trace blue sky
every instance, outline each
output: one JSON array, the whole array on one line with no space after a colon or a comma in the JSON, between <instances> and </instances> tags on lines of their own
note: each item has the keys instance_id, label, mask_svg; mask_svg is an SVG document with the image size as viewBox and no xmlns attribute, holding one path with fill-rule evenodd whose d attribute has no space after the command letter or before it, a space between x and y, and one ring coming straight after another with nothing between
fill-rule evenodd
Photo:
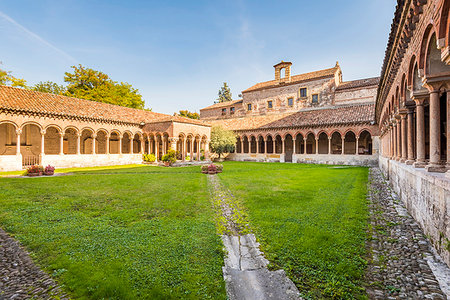
<instances>
[{"instance_id":1,"label":"blue sky","mask_svg":"<svg viewBox=\"0 0 450 300\"><path fill-rule=\"evenodd\" d=\"M48 80L63 83L64 72L69 71L71 65L80 64L105 72L114 80L130 83L141 92L148 108L170 114L181 109L196 111L213 103L223 82L229 82L234 99L243 90L258 82L274 79L273 65L283 60L293 62L292 73L298 74L334 66L338 59L343 71L344 81L368 77L379 76L396 1L390 0L243 1L236 0L220 1L129 1L42 0L38 1L10 0L0 0L0 59L3 69L13 71L13 75L26 79L31 84Z\"/></svg>"}]
</instances>

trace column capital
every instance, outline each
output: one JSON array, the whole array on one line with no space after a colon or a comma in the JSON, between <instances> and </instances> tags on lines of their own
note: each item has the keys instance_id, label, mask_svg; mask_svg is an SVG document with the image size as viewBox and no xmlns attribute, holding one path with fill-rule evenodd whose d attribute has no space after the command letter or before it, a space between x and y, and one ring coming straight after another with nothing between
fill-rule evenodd
<instances>
[{"instance_id":1,"label":"column capital","mask_svg":"<svg viewBox=\"0 0 450 300\"><path fill-rule=\"evenodd\" d=\"M22 129L18 128L17 130L16 128L16 134L18 135L22 134Z\"/></svg>"},{"instance_id":2,"label":"column capital","mask_svg":"<svg viewBox=\"0 0 450 300\"><path fill-rule=\"evenodd\" d=\"M92 139L94 139L98 136L95 134L93 134L91 135Z\"/></svg>"},{"instance_id":3,"label":"column capital","mask_svg":"<svg viewBox=\"0 0 450 300\"><path fill-rule=\"evenodd\" d=\"M328 136L328 139L331 140L332 138L332 136Z\"/></svg>"},{"instance_id":4,"label":"column capital","mask_svg":"<svg viewBox=\"0 0 450 300\"><path fill-rule=\"evenodd\" d=\"M42 135L45 135L46 134L46 130L44 129L42 129L41 132Z\"/></svg>"}]
</instances>

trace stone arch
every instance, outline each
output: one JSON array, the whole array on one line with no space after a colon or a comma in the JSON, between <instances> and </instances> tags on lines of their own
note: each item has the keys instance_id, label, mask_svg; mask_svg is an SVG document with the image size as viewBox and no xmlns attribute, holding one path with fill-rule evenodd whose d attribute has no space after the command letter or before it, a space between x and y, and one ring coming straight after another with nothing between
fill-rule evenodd
<instances>
[{"instance_id":1,"label":"stone arch","mask_svg":"<svg viewBox=\"0 0 450 300\"><path fill-rule=\"evenodd\" d=\"M64 129L63 144L63 153L66 154L77 154L78 144L78 132L79 132L77 128L72 126L69 126Z\"/></svg>"},{"instance_id":2,"label":"stone arch","mask_svg":"<svg viewBox=\"0 0 450 300\"><path fill-rule=\"evenodd\" d=\"M275 153L280 154L282 153L282 142L283 144L282 138L280 134L276 134L275 139Z\"/></svg>"},{"instance_id":3,"label":"stone arch","mask_svg":"<svg viewBox=\"0 0 450 300\"><path fill-rule=\"evenodd\" d=\"M111 131L109 139L109 153L112 154L119 154L121 149L120 144L120 142L121 132L115 129Z\"/></svg>"},{"instance_id":4,"label":"stone arch","mask_svg":"<svg viewBox=\"0 0 450 300\"><path fill-rule=\"evenodd\" d=\"M242 150L241 136L240 138L239 134L236 138L236 153L243 153Z\"/></svg>"},{"instance_id":5,"label":"stone arch","mask_svg":"<svg viewBox=\"0 0 450 300\"><path fill-rule=\"evenodd\" d=\"M96 133L95 144L96 142L95 148L96 154L107 154L107 141L108 133L106 129L98 129Z\"/></svg>"},{"instance_id":6,"label":"stone arch","mask_svg":"<svg viewBox=\"0 0 450 300\"><path fill-rule=\"evenodd\" d=\"M308 132L306 136L306 154L315 154L316 152L316 145L315 136L313 132Z\"/></svg>"},{"instance_id":7,"label":"stone arch","mask_svg":"<svg viewBox=\"0 0 450 300\"><path fill-rule=\"evenodd\" d=\"M295 136L295 152L296 154L300 154L304 153L304 137L302 133L298 132L297 132Z\"/></svg>"},{"instance_id":8,"label":"stone arch","mask_svg":"<svg viewBox=\"0 0 450 300\"><path fill-rule=\"evenodd\" d=\"M0 155L15 155L17 152L17 133L18 127L14 122L6 121L1 121L0 124Z\"/></svg>"},{"instance_id":9,"label":"stone arch","mask_svg":"<svg viewBox=\"0 0 450 300\"><path fill-rule=\"evenodd\" d=\"M260 153L264 153L266 152L264 138L261 134L259 134L257 139L258 147L258 152Z\"/></svg>"},{"instance_id":10,"label":"stone arch","mask_svg":"<svg viewBox=\"0 0 450 300\"><path fill-rule=\"evenodd\" d=\"M274 142L272 136L273 135L267 134L265 140L266 138L266 153L272 154L275 153L274 148Z\"/></svg>"},{"instance_id":11,"label":"stone arch","mask_svg":"<svg viewBox=\"0 0 450 300\"><path fill-rule=\"evenodd\" d=\"M398 110L400 107L400 89L398 85L397 84L395 91L394 105L395 105L394 107Z\"/></svg>"},{"instance_id":12,"label":"stone arch","mask_svg":"<svg viewBox=\"0 0 450 300\"><path fill-rule=\"evenodd\" d=\"M250 138L250 153L257 153L257 141L254 135L251 135Z\"/></svg>"},{"instance_id":13,"label":"stone arch","mask_svg":"<svg viewBox=\"0 0 450 300\"><path fill-rule=\"evenodd\" d=\"M351 130L347 130L344 136L344 154L356 154L356 137L355 133Z\"/></svg>"},{"instance_id":14,"label":"stone arch","mask_svg":"<svg viewBox=\"0 0 450 300\"><path fill-rule=\"evenodd\" d=\"M21 125L21 131L20 142L21 144L20 151L22 155L22 164L25 166L40 164L40 160L42 137L43 132L41 126L35 122L27 122Z\"/></svg>"},{"instance_id":15,"label":"stone arch","mask_svg":"<svg viewBox=\"0 0 450 300\"><path fill-rule=\"evenodd\" d=\"M142 152L142 135L138 132L134 134L132 144L133 142L133 146L132 149L134 154L137 154Z\"/></svg>"},{"instance_id":16,"label":"stone arch","mask_svg":"<svg viewBox=\"0 0 450 300\"><path fill-rule=\"evenodd\" d=\"M326 132L324 131L323 131L318 134L318 154L328 154L328 136Z\"/></svg>"},{"instance_id":17,"label":"stone arch","mask_svg":"<svg viewBox=\"0 0 450 300\"><path fill-rule=\"evenodd\" d=\"M425 75L431 75L443 73L450 71L450 66L442 62L441 57L441 51L437 47L436 33L432 33L429 39L428 44L425 60Z\"/></svg>"},{"instance_id":18,"label":"stone arch","mask_svg":"<svg viewBox=\"0 0 450 300\"><path fill-rule=\"evenodd\" d=\"M26 126L31 125L37 126L39 129L40 132L41 130L42 132L43 128L38 122L32 121L28 121L24 123L20 126L20 129L23 130Z\"/></svg>"},{"instance_id":19,"label":"stone arch","mask_svg":"<svg viewBox=\"0 0 450 300\"><path fill-rule=\"evenodd\" d=\"M60 153L60 137L61 133L59 125L58 127L51 125L50 125L46 127L44 137L44 153L50 155L56 155Z\"/></svg>"},{"instance_id":20,"label":"stone arch","mask_svg":"<svg viewBox=\"0 0 450 300\"><path fill-rule=\"evenodd\" d=\"M422 37L420 48L418 64L418 69L421 70L425 70L425 62L429 43L431 35L434 33L433 25L432 24L428 24L426 28Z\"/></svg>"},{"instance_id":21,"label":"stone arch","mask_svg":"<svg viewBox=\"0 0 450 300\"><path fill-rule=\"evenodd\" d=\"M411 59L410 59L407 76L407 81L409 86L413 87L413 84L414 68L417 63L416 60L416 55L412 55Z\"/></svg>"},{"instance_id":22,"label":"stone arch","mask_svg":"<svg viewBox=\"0 0 450 300\"><path fill-rule=\"evenodd\" d=\"M244 134L242 139L243 143L243 153L248 153L250 152L249 145L249 140L247 136L245 135Z\"/></svg>"},{"instance_id":23,"label":"stone arch","mask_svg":"<svg viewBox=\"0 0 450 300\"><path fill-rule=\"evenodd\" d=\"M285 158L285 162L292 162L293 155L294 149L293 138L291 134L289 133L285 135L284 140L284 148Z\"/></svg>"},{"instance_id":24,"label":"stone arch","mask_svg":"<svg viewBox=\"0 0 450 300\"><path fill-rule=\"evenodd\" d=\"M93 139L94 131L92 128L86 127L82 130L81 129L80 146L80 153L83 154L94 154L92 153L93 147Z\"/></svg>"},{"instance_id":25,"label":"stone arch","mask_svg":"<svg viewBox=\"0 0 450 300\"><path fill-rule=\"evenodd\" d=\"M55 124L51 124L46 126L44 126L46 127L42 129L45 131L49 128L54 127L52 128L56 128L57 131L61 133L62 131L63 133L63 130L59 125Z\"/></svg>"},{"instance_id":26,"label":"stone arch","mask_svg":"<svg viewBox=\"0 0 450 300\"><path fill-rule=\"evenodd\" d=\"M331 154L342 154L342 134L337 130L335 130L331 135Z\"/></svg>"},{"instance_id":27,"label":"stone arch","mask_svg":"<svg viewBox=\"0 0 450 300\"><path fill-rule=\"evenodd\" d=\"M127 131L125 131L122 136L122 145L121 153L126 154L130 154L131 152L131 132Z\"/></svg>"},{"instance_id":28,"label":"stone arch","mask_svg":"<svg viewBox=\"0 0 450 300\"><path fill-rule=\"evenodd\" d=\"M371 155L372 153L372 136L369 130L368 129L364 129L359 133L358 146L358 154L367 155Z\"/></svg>"}]
</instances>

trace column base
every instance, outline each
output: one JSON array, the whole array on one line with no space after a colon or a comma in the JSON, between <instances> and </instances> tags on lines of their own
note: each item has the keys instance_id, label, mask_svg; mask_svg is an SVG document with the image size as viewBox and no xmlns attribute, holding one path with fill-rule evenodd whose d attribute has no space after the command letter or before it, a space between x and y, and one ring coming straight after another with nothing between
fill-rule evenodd
<instances>
[{"instance_id":1,"label":"column base","mask_svg":"<svg viewBox=\"0 0 450 300\"><path fill-rule=\"evenodd\" d=\"M428 165L427 164L426 162L419 161L417 161L413 163L413 166L416 168L424 168Z\"/></svg>"},{"instance_id":2,"label":"column base","mask_svg":"<svg viewBox=\"0 0 450 300\"><path fill-rule=\"evenodd\" d=\"M411 160L409 159L405 161L406 165L413 165L414 164L414 160Z\"/></svg>"},{"instance_id":3,"label":"column base","mask_svg":"<svg viewBox=\"0 0 450 300\"><path fill-rule=\"evenodd\" d=\"M401 163L405 163L406 161L406 159L402 158L399 160Z\"/></svg>"},{"instance_id":4,"label":"column base","mask_svg":"<svg viewBox=\"0 0 450 300\"><path fill-rule=\"evenodd\" d=\"M447 169L445 165L437 164L432 163L434 164L430 164L425 167L426 171L431 172L445 173L447 170Z\"/></svg>"},{"instance_id":5,"label":"column base","mask_svg":"<svg viewBox=\"0 0 450 300\"><path fill-rule=\"evenodd\" d=\"M445 176L450 179L450 169L446 172Z\"/></svg>"}]
</instances>

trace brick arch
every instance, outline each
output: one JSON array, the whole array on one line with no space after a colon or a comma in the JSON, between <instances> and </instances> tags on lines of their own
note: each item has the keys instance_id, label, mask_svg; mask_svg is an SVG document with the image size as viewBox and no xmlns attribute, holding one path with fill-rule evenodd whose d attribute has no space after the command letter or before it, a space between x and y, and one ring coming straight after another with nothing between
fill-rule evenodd
<instances>
[{"instance_id":1,"label":"brick arch","mask_svg":"<svg viewBox=\"0 0 450 300\"><path fill-rule=\"evenodd\" d=\"M295 136L299 135L299 134L303 136L304 138L305 136L304 132L300 131L296 131L298 132L295 132Z\"/></svg>"},{"instance_id":2,"label":"brick arch","mask_svg":"<svg viewBox=\"0 0 450 300\"><path fill-rule=\"evenodd\" d=\"M55 124L49 124L51 125L47 125L44 129L45 132L48 128L52 127L57 128L58 132L62 133L63 132L61 127L59 125Z\"/></svg>"},{"instance_id":3,"label":"brick arch","mask_svg":"<svg viewBox=\"0 0 450 300\"><path fill-rule=\"evenodd\" d=\"M133 134L131 131L127 130L126 130L122 133L121 137L122 136L123 138L126 133L128 135L130 139L135 136Z\"/></svg>"},{"instance_id":4,"label":"brick arch","mask_svg":"<svg viewBox=\"0 0 450 300\"><path fill-rule=\"evenodd\" d=\"M320 130L317 134L317 135L315 136L320 137L321 134L324 133L325 133L325 134L328 138L330 136L326 130Z\"/></svg>"},{"instance_id":5,"label":"brick arch","mask_svg":"<svg viewBox=\"0 0 450 300\"><path fill-rule=\"evenodd\" d=\"M416 56L417 55L413 54L410 60L408 70L407 76L407 80L408 86L413 86L413 75L415 66L417 62Z\"/></svg>"},{"instance_id":6,"label":"brick arch","mask_svg":"<svg viewBox=\"0 0 450 300\"><path fill-rule=\"evenodd\" d=\"M349 129L348 129L344 132L343 136L346 137L344 136L348 134L347 133L351 132L356 136L355 130L351 128Z\"/></svg>"},{"instance_id":7,"label":"brick arch","mask_svg":"<svg viewBox=\"0 0 450 300\"><path fill-rule=\"evenodd\" d=\"M269 136L272 138L273 141L273 135L269 133L265 135L264 138L266 141Z\"/></svg>"},{"instance_id":8,"label":"brick arch","mask_svg":"<svg viewBox=\"0 0 450 300\"><path fill-rule=\"evenodd\" d=\"M107 136L110 134L108 130L104 128L100 128L94 133L97 134L100 132L104 132Z\"/></svg>"},{"instance_id":9,"label":"brick arch","mask_svg":"<svg viewBox=\"0 0 450 300\"><path fill-rule=\"evenodd\" d=\"M316 134L312 131L308 131L305 135L306 139L310 133L311 134L312 134L315 140L316 138Z\"/></svg>"},{"instance_id":10,"label":"brick arch","mask_svg":"<svg viewBox=\"0 0 450 300\"><path fill-rule=\"evenodd\" d=\"M372 132L369 128L364 128L360 130L356 133L355 132L356 137L359 137L360 136L362 132L367 131L371 136L372 137L373 137L373 133Z\"/></svg>"},{"instance_id":11,"label":"brick arch","mask_svg":"<svg viewBox=\"0 0 450 300\"><path fill-rule=\"evenodd\" d=\"M400 89L398 85L397 84L395 91L395 95L394 102L395 108L399 108L400 106Z\"/></svg>"},{"instance_id":12,"label":"brick arch","mask_svg":"<svg viewBox=\"0 0 450 300\"><path fill-rule=\"evenodd\" d=\"M87 127L83 127L80 131L80 133L81 133L86 130L88 130L92 133L90 134L95 134L96 131L91 127L85 126Z\"/></svg>"},{"instance_id":13,"label":"brick arch","mask_svg":"<svg viewBox=\"0 0 450 300\"><path fill-rule=\"evenodd\" d=\"M118 130L116 129L112 129L109 134L110 134L110 135L114 133L118 135L120 137L122 133Z\"/></svg>"},{"instance_id":14,"label":"brick arch","mask_svg":"<svg viewBox=\"0 0 450 300\"><path fill-rule=\"evenodd\" d=\"M445 39L444 46L448 47L449 45L449 37L450 33L448 21L450 8L450 0L445 0L443 6L442 5L441 15L438 28L437 27L438 36L437 34L438 39Z\"/></svg>"},{"instance_id":15,"label":"brick arch","mask_svg":"<svg viewBox=\"0 0 450 300\"><path fill-rule=\"evenodd\" d=\"M7 120L2 120L1 122L0 120L0 125L3 124L9 124L13 126L14 126L14 127L16 130L20 128L15 122Z\"/></svg>"},{"instance_id":16,"label":"brick arch","mask_svg":"<svg viewBox=\"0 0 450 300\"><path fill-rule=\"evenodd\" d=\"M43 128L38 122L32 121L28 121L24 123L20 126L21 131L22 130L26 127L24 126L31 125L36 125L42 132Z\"/></svg>"},{"instance_id":17,"label":"brick arch","mask_svg":"<svg viewBox=\"0 0 450 300\"><path fill-rule=\"evenodd\" d=\"M340 130L336 129L335 129L331 131L329 136L331 137L335 132L336 134L336 132L340 134L341 138L342 136L342 132Z\"/></svg>"},{"instance_id":18,"label":"brick arch","mask_svg":"<svg viewBox=\"0 0 450 300\"><path fill-rule=\"evenodd\" d=\"M434 27L431 23L427 25L427 26L422 37L420 49L418 64L418 69L425 70L425 62L426 58L427 50L431 36L435 33Z\"/></svg>"}]
</instances>

